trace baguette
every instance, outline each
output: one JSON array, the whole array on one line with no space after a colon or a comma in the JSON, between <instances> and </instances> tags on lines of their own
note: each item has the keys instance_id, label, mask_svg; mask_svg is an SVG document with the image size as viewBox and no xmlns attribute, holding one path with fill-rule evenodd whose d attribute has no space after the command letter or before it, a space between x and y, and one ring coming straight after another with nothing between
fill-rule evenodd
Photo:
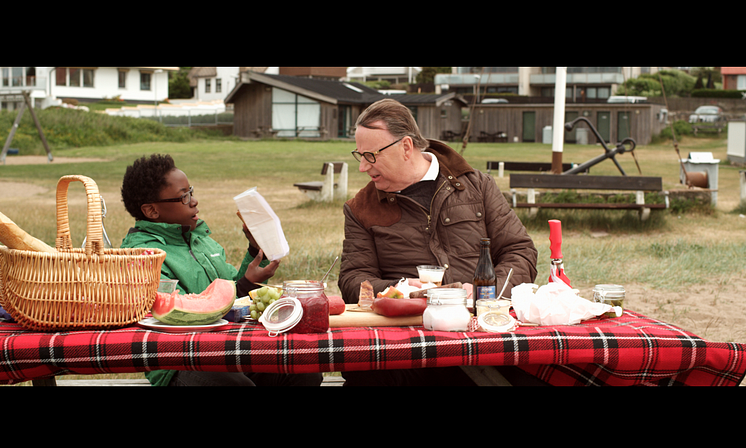
<instances>
[{"instance_id":1,"label":"baguette","mask_svg":"<svg viewBox=\"0 0 746 448\"><path fill-rule=\"evenodd\" d=\"M2 213L0 213L0 242L11 249L35 251L53 253L58 251L24 231Z\"/></svg>"}]
</instances>

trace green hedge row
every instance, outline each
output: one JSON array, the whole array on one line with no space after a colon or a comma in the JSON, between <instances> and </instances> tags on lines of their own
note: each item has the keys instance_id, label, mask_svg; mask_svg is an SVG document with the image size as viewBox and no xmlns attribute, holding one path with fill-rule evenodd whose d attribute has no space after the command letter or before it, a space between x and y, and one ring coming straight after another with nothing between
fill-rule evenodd
<instances>
[{"instance_id":1,"label":"green hedge row","mask_svg":"<svg viewBox=\"0 0 746 448\"><path fill-rule=\"evenodd\" d=\"M746 91L742 90L733 90L711 89L696 89L691 92L691 97L706 98L727 98L740 99L744 98L744 94Z\"/></svg>"}]
</instances>

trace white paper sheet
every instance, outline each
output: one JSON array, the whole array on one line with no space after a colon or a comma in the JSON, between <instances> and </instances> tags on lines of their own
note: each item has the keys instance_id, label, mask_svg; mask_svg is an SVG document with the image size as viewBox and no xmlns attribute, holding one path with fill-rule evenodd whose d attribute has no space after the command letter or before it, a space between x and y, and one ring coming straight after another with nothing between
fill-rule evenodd
<instances>
[{"instance_id":1,"label":"white paper sheet","mask_svg":"<svg viewBox=\"0 0 746 448\"><path fill-rule=\"evenodd\" d=\"M271 207L258 191L256 187L253 187L234 197L237 206L243 220L247 227L267 258L272 261L283 258L289 254L289 247L283 231L280 220L274 212Z\"/></svg>"}]
</instances>

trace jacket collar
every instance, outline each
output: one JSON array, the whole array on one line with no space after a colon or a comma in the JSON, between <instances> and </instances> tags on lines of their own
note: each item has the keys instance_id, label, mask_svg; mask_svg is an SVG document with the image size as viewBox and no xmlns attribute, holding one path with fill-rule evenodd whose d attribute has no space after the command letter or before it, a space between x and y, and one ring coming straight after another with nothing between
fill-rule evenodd
<instances>
[{"instance_id":1,"label":"jacket collar","mask_svg":"<svg viewBox=\"0 0 746 448\"><path fill-rule=\"evenodd\" d=\"M210 235L211 231L206 223L200 219L197 223L194 231L190 230L190 227L177 224L150 222L146 220L139 220L135 222L135 227L130 229L128 233L141 232L146 232L160 237L166 242L172 243L181 241L190 240L194 237L201 237Z\"/></svg>"},{"instance_id":2,"label":"jacket collar","mask_svg":"<svg viewBox=\"0 0 746 448\"><path fill-rule=\"evenodd\" d=\"M401 219L401 210L397 203L397 194L384 192L376 189L373 182L369 182L358 194L347 202L352 212L366 230L374 225L387 226L393 225ZM451 183L452 187L457 190L463 190L464 186L458 177L474 170L465 160L465 159L445 144L436 140L429 140L430 144L428 150L438 158L440 169L439 179L444 179Z\"/></svg>"},{"instance_id":3,"label":"jacket collar","mask_svg":"<svg viewBox=\"0 0 746 448\"><path fill-rule=\"evenodd\" d=\"M427 152L434 154L438 160L440 168L440 175L444 177L457 190L463 190L464 186L457 178L462 175L469 172L475 171L460 154L441 141L429 139L429 146ZM378 202L390 202L392 203L396 201L396 193L376 190ZM375 188L370 182L365 188Z\"/></svg>"}]
</instances>

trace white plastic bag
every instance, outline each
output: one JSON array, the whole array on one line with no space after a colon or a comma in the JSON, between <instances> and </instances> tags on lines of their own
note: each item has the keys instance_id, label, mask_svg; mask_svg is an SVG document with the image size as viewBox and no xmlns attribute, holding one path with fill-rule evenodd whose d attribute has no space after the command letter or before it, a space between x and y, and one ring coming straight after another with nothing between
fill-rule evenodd
<instances>
[{"instance_id":1,"label":"white plastic bag","mask_svg":"<svg viewBox=\"0 0 746 448\"><path fill-rule=\"evenodd\" d=\"M524 283L511 288L512 305L519 322L532 323L540 325L573 325L590 318L599 316L613 310L619 317L622 311L620 307L613 307L607 304L593 302L579 296L577 290L572 289L562 282L551 282L546 285L539 287L535 284Z\"/></svg>"}]
</instances>

